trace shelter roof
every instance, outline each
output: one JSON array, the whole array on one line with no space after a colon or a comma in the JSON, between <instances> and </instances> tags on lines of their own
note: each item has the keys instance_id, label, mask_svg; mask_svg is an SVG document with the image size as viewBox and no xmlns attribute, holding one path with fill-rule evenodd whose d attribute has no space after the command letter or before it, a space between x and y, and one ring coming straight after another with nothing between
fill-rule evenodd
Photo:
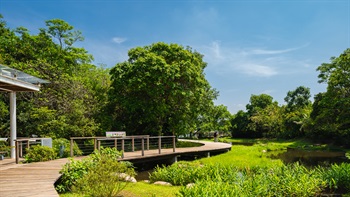
<instances>
[{"instance_id":1,"label":"shelter roof","mask_svg":"<svg viewBox=\"0 0 350 197\"><path fill-rule=\"evenodd\" d=\"M39 91L40 89L40 84L49 83L48 81L38 78L18 70L9 67L4 65L0 64L0 92L28 92Z\"/></svg>"}]
</instances>

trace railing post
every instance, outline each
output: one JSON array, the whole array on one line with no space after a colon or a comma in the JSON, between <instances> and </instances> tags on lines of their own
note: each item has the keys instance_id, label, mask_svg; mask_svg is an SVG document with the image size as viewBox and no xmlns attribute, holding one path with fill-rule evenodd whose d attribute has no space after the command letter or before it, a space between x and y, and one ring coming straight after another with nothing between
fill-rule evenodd
<instances>
[{"instance_id":1,"label":"railing post","mask_svg":"<svg viewBox=\"0 0 350 197\"><path fill-rule=\"evenodd\" d=\"M161 136L159 136L158 141L158 146L159 154L161 154Z\"/></svg>"},{"instance_id":2,"label":"railing post","mask_svg":"<svg viewBox=\"0 0 350 197\"><path fill-rule=\"evenodd\" d=\"M97 147L98 151L100 151L101 141L99 140L97 140Z\"/></svg>"},{"instance_id":3,"label":"railing post","mask_svg":"<svg viewBox=\"0 0 350 197\"><path fill-rule=\"evenodd\" d=\"M19 157L23 157L23 144L22 143L24 142L21 141L18 146L19 146Z\"/></svg>"},{"instance_id":4,"label":"railing post","mask_svg":"<svg viewBox=\"0 0 350 197\"><path fill-rule=\"evenodd\" d=\"M15 144L16 156L16 164L20 163L19 162L19 150L18 143L20 142L16 141L15 140Z\"/></svg>"},{"instance_id":5,"label":"railing post","mask_svg":"<svg viewBox=\"0 0 350 197\"><path fill-rule=\"evenodd\" d=\"M26 146L27 149L31 148L30 147L30 140L28 140Z\"/></svg>"},{"instance_id":6,"label":"railing post","mask_svg":"<svg viewBox=\"0 0 350 197\"><path fill-rule=\"evenodd\" d=\"M94 138L94 150L98 149L97 148L97 138Z\"/></svg>"},{"instance_id":7,"label":"railing post","mask_svg":"<svg viewBox=\"0 0 350 197\"><path fill-rule=\"evenodd\" d=\"M117 144L117 139L114 140L114 145L116 149L118 149L117 146L118 142Z\"/></svg>"},{"instance_id":8,"label":"railing post","mask_svg":"<svg viewBox=\"0 0 350 197\"><path fill-rule=\"evenodd\" d=\"M124 154L125 146L124 148L125 143L124 142L124 137L122 140L122 158L124 158Z\"/></svg>"},{"instance_id":9,"label":"railing post","mask_svg":"<svg viewBox=\"0 0 350 197\"><path fill-rule=\"evenodd\" d=\"M144 156L144 138L143 136L141 140L142 152L142 156Z\"/></svg>"},{"instance_id":10,"label":"railing post","mask_svg":"<svg viewBox=\"0 0 350 197\"><path fill-rule=\"evenodd\" d=\"M173 136L173 152L176 152L176 136Z\"/></svg>"},{"instance_id":11,"label":"railing post","mask_svg":"<svg viewBox=\"0 0 350 197\"><path fill-rule=\"evenodd\" d=\"M147 137L147 150L149 150L149 134Z\"/></svg>"},{"instance_id":12,"label":"railing post","mask_svg":"<svg viewBox=\"0 0 350 197\"><path fill-rule=\"evenodd\" d=\"M134 137L132 137L132 152L134 152Z\"/></svg>"},{"instance_id":13,"label":"railing post","mask_svg":"<svg viewBox=\"0 0 350 197\"><path fill-rule=\"evenodd\" d=\"M71 138L70 143L70 156L73 157L74 155L73 149L74 143L74 139Z\"/></svg>"}]
</instances>

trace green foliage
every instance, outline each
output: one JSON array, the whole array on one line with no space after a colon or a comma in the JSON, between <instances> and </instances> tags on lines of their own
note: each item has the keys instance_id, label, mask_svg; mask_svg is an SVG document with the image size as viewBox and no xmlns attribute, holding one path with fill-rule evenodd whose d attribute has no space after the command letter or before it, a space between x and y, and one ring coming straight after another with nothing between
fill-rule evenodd
<instances>
[{"instance_id":1,"label":"green foliage","mask_svg":"<svg viewBox=\"0 0 350 197\"><path fill-rule=\"evenodd\" d=\"M287 95L284 99L287 103L287 109L291 111L309 106L311 103L311 101L309 100L311 96L310 92L310 88L305 87L303 86L299 86L293 91L288 91Z\"/></svg>"},{"instance_id":2,"label":"green foliage","mask_svg":"<svg viewBox=\"0 0 350 197\"><path fill-rule=\"evenodd\" d=\"M9 157L10 153L11 147L10 147L8 142L6 141L0 141L0 152L4 152L5 152L5 156L8 155ZM2 154L4 153L0 153Z\"/></svg>"},{"instance_id":3,"label":"green foliage","mask_svg":"<svg viewBox=\"0 0 350 197\"><path fill-rule=\"evenodd\" d=\"M203 144L199 143L184 141L177 141L176 144L176 148L191 147L196 147L203 146L201 145Z\"/></svg>"},{"instance_id":4,"label":"green foliage","mask_svg":"<svg viewBox=\"0 0 350 197\"><path fill-rule=\"evenodd\" d=\"M257 112L257 111L261 109L265 109L265 108L273 103L273 97L269 95L265 94L261 94L259 95L251 95L250 99L250 103L246 105L247 112L251 115L252 115Z\"/></svg>"},{"instance_id":5,"label":"green foliage","mask_svg":"<svg viewBox=\"0 0 350 197\"><path fill-rule=\"evenodd\" d=\"M204 71L206 64L202 59L202 55L197 52L193 51L189 48L185 48L176 44L167 44L159 42L145 47L137 47L128 51L129 59L127 62L119 63L110 71L112 82L109 93L112 112L115 123L114 127L120 129L125 129L131 134L150 134L157 135L182 134L195 129L195 124L198 116L213 100L217 96L217 92L211 88L208 82L205 78Z\"/></svg>"},{"instance_id":6,"label":"green foliage","mask_svg":"<svg viewBox=\"0 0 350 197\"><path fill-rule=\"evenodd\" d=\"M222 168L222 166L218 166L216 171L221 171L220 173L216 173L216 176L207 176L207 179L200 179L191 187L183 187L180 191L180 196L314 196L320 192L323 184L322 180L317 175L316 170L309 170L297 164L271 168L261 168L252 170L248 168L241 170L236 170L233 168Z\"/></svg>"},{"instance_id":7,"label":"green foliage","mask_svg":"<svg viewBox=\"0 0 350 197\"><path fill-rule=\"evenodd\" d=\"M328 189L332 192L350 193L350 164L348 163L343 163L339 165L335 164L327 168L318 168L321 172L322 179L326 181L326 185Z\"/></svg>"},{"instance_id":8,"label":"green foliage","mask_svg":"<svg viewBox=\"0 0 350 197\"><path fill-rule=\"evenodd\" d=\"M124 188L125 184L120 181L121 177L117 174L124 173L134 177L135 173L131 164L127 162L118 162L118 157L120 159L121 153L114 148L104 148L102 147L100 151L95 151L87 158L80 160L75 160L71 159L69 163L65 164L60 172L62 175L58 182L56 186L56 190L61 193L72 191L74 186L76 191L81 192L87 195L97 196L97 194L93 192L101 192L105 190L103 194L107 195L108 194L114 195Z\"/></svg>"},{"instance_id":9,"label":"green foliage","mask_svg":"<svg viewBox=\"0 0 350 197\"><path fill-rule=\"evenodd\" d=\"M124 179L129 179L124 176L133 177L135 174L134 169L130 167L127 163L122 162L118 162L113 158L106 155L105 156L102 152L101 156L95 165L93 165L88 169L88 173L84 175L81 179L77 180L77 182L73 190L83 194L87 196L106 197L113 197L118 195L126 186L129 182Z\"/></svg>"},{"instance_id":10,"label":"green foliage","mask_svg":"<svg viewBox=\"0 0 350 197\"><path fill-rule=\"evenodd\" d=\"M197 119L197 126L198 130L203 133L213 131L220 131L221 133L225 133L225 134L229 132L232 126L231 125L232 114L229 112L226 106L222 105L213 105L204 110L203 111Z\"/></svg>"},{"instance_id":11,"label":"green foliage","mask_svg":"<svg viewBox=\"0 0 350 197\"><path fill-rule=\"evenodd\" d=\"M311 119L305 127L309 137L321 139L327 139L346 146L350 146L350 110L349 112L350 104L350 83L349 79L350 71L350 49L346 49L339 57L331 57L331 63L324 63L316 69L320 72L319 77L319 83L327 83L327 92L316 95L311 115Z\"/></svg>"},{"instance_id":12,"label":"green foliage","mask_svg":"<svg viewBox=\"0 0 350 197\"><path fill-rule=\"evenodd\" d=\"M1 20L0 31L0 63L44 79L51 82L48 84L43 84L39 93L29 93L25 92L17 94L18 112L18 135L23 136L29 136L33 134L40 136L50 136L54 138L68 138L71 136L91 136L101 131L100 124L106 122L108 114L102 111L107 104L107 89L109 86L109 77L107 69L99 68L90 64L93 58L85 49L74 47L75 42L84 40L81 33L75 30L73 26L62 20L58 19L46 20L46 28L40 28L39 33L33 36L25 27L20 27L13 30L7 27L5 21ZM8 119L8 112L3 110L4 103L7 104L8 99L0 95L0 136L7 136L9 128ZM109 124L105 124L107 129Z\"/></svg>"},{"instance_id":13,"label":"green foliage","mask_svg":"<svg viewBox=\"0 0 350 197\"><path fill-rule=\"evenodd\" d=\"M80 179L82 178L85 173L86 175L90 166L94 165L94 163L89 159L78 160L70 159L70 162L65 164L60 172L61 176L59 180L58 179L58 184L56 185L56 189L59 193L63 193L68 192L72 190L72 186Z\"/></svg>"},{"instance_id":14,"label":"green foliage","mask_svg":"<svg viewBox=\"0 0 350 197\"><path fill-rule=\"evenodd\" d=\"M57 138L59 139L54 139L52 143L53 148L59 157L64 158L69 157L70 155L70 141L64 138ZM79 156L83 154L76 143L77 142L74 142L73 151L74 156Z\"/></svg>"},{"instance_id":15,"label":"green foliage","mask_svg":"<svg viewBox=\"0 0 350 197\"><path fill-rule=\"evenodd\" d=\"M150 174L150 182L161 181L169 182L173 185L187 185L185 184L196 182L194 181L198 179L207 176L206 172L202 169L203 167L200 163L196 162L178 162L168 167L161 167L157 166L154 172Z\"/></svg>"},{"instance_id":16,"label":"green foliage","mask_svg":"<svg viewBox=\"0 0 350 197\"><path fill-rule=\"evenodd\" d=\"M57 158L57 153L51 148L46 146L34 145L36 146L32 146L28 149L26 149L26 154L24 157L26 163L37 162L53 160Z\"/></svg>"}]
</instances>

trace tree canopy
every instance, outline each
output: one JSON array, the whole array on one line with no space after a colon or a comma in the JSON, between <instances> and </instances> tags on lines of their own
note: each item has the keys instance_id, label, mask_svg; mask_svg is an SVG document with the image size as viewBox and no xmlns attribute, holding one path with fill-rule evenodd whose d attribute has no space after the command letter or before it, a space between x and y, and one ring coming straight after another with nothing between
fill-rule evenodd
<instances>
[{"instance_id":1,"label":"tree canopy","mask_svg":"<svg viewBox=\"0 0 350 197\"><path fill-rule=\"evenodd\" d=\"M54 19L46 22L46 28L40 28L38 35L31 35L29 31L24 27L20 27L13 30L7 27L5 21L1 19L0 26L0 63L4 64L27 73L50 81L50 83L41 87L41 91L37 93L17 93L17 118L18 124L17 128L19 136L29 136L33 134L41 136L63 137L76 136L89 136L94 135L100 131L101 112L107 97L106 93L109 83L109 78L108 71L91 64L92 57L84 48L78 48L74 46L75 42L82 40L81 34L70 25L64 21L59 19ZM1 124L0 130L1 136L9 136L9 117L8 110L0 110L5 115L0 118ZM7 105L9 100L7 94L0 94L0 109Z\"/></svg>"},{"instance_id":2,"label":"tree canopy","mask_svg":"<svg viewBox=\"0 0 350 197\"><path fill-rule=\"evenodd\" d=\"M308 136L315 138L319 138L333 140L338 143L350 146L350 73L350 49L346 49L339 57L332 57L330 63L324 63L316 69L320 72L319 77L319 83L327 83L327 92L317 94L313 105L313 110L311 114L311 119L308 125L307 123Z\"/></svg>"},{"instance_id":3,"label":"tree canopy","mask_svg":"<svg viewBox=\"0 0 350 197\"><path fill-rule=\"evenodd\" d=\"M216 90L212 89L205 77L204 70L206 64L202 59L203 56L190 48L185 48L176 44L167 44L161 42L143 47L137 47L132 49L128 52L129 57L128 61L119 63L114 67L110 71L112 82L109 93L110 99L110 103L113 107L113 112L115 124L113 128L122 128L133 134L142 133L161 135L168 134L180 134L195 128L196 117L216 98L217 94Z\"/></svg>"}]
</instances>

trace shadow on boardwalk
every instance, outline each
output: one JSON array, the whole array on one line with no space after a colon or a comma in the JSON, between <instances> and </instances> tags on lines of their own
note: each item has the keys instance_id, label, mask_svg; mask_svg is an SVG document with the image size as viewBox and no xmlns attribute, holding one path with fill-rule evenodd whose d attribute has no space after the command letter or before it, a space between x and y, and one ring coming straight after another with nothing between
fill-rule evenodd
<instances>
[{"instance_id":1,"label":"shadow on boardwalk","mask_svg":"<svg viewBox=\"0 0 350 197\"><path fill-rule=\"evenodd\" d=\"M27 196L44 197L59 197L54 187L54 183L60 176L59 172L64 164L65 164L69 161L66 157L62 159L59 159L45 162L41 162L26 164L15 164L15 159L6 159L0 161L0 197L23 197ZM162 149L161 155L157 150L153 150L145 151L145 155L142 157L140 151L130 152L126 152L123 160L127 160L131 161L135 159L149 159L153 157L157 157L167 155L179 155L185 153L206 152L221 150L230 150L232 145L223 143L205 142L201 142L204 146L187 148L176 148L176 152L173 152L173 149ZM85 157L75 157L75 159L81 159ZM193 141L192 139L187 141Z\"/></svg>"}]
</instances>

